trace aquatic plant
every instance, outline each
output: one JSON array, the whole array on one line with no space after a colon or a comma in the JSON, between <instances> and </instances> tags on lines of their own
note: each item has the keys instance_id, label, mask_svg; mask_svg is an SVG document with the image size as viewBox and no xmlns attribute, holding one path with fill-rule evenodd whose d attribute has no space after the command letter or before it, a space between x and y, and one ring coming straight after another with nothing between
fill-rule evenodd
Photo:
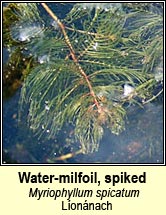
<instances>
[{"instance_id":1,"label":"aquatic plant","mask_svg":"<svg viewBox=\"0 0 166 215\"><path fill-rule=\"evenodd\" d=\"M70 9L67 13L59 14L56 3L12 3L7 6L14 7L13 14L17 15L17 20L9 27L12 40L24 46L27 54L36 60L36 64L25 77L21 92L20 107L20 115L24 114L28 104L27 116L29 127L40 137L54 138L65 126L72 126L74 135L75 142L80 143L81 153L91 153L98 150L100 141L104 135L104 130L108 128L113 133L118 135L121 131L125 129L125 120L128 104L136 103L140 102L141 106L154 99L162 93L162 89L156 93L155 88L162 84L161 78L156 76L159 67L162 74L161 64L163 52L163 5L155 3L96 3L61 4L62 9L68 4ZM40 15L45 11L45 16Z\"/></svg>"}]
</instances>

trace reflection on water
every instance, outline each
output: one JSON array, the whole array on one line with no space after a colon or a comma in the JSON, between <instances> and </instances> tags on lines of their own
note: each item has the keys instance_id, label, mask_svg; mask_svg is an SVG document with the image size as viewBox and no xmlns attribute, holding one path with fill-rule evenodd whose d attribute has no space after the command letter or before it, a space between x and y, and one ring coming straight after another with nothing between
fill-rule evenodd
<instances>
[{"instance_id":1,"label":"reflection on water","mask_svg":"<svg viewBox=\"0 0 166 215\"><path fill-rule=\"evenodd\" d=\"M149 103L142 108L135 106L130 106L128 109L128 117L126 120L126 130L117 136L112 134L107 129L101 142L100 147L98 152L92 154L84 155L81 154L74 156L70 159L57 162L76 163L163 163L163 104ZM77 146L77 148L71 148L71 141L68 135L69 132L72 138L72 129L63 131L60 136L48 141L44 137L40 139L26 127L26 122L21 122L21 125L18 124L18 107L19 91L13 97L5 101L3 107L3 155L4 163L45 163L51 160L54 162L56 156L58 156L69 153L73 150L74 151L78 150L78 146L75 142L73 146ZM70 144L68 146L65 141L69 140Z\"/></svg>"}]
</instances>

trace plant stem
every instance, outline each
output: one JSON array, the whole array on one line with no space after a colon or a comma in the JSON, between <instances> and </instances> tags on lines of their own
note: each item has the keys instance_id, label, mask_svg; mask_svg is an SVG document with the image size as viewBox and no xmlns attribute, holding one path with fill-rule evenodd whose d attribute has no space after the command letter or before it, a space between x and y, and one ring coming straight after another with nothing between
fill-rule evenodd
<instances>
[{"instance_id":1,"label":"plant stem","mask_svg":"<svg viewBox=\"0 0 166 215\"><path fill-rule=\"evenodd\" d=\"M47 5L46 3L41 3L41 4L43 7L52 18L56 21L64 36L65 41L68 47L69 47L70 53L70 54L80 73L84 78L87 84L90 91L90 95L93 97L94 101L95 104L99 112L101 111L101 108L98 101L96 96L94 92L91 84L88 77L82 68L79 64L79 63L74 50L71 44L68 36L65 30L65 26L63 24L58 18Z\"/></svg>"}]
</instances>

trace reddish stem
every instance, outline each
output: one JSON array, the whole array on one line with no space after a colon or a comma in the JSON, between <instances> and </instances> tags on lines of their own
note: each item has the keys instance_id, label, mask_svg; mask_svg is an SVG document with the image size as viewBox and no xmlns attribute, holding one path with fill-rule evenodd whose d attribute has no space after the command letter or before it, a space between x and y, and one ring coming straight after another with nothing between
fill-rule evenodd
<instances>
[{"instance_id":1,"label":"reddish stem","mask_svg":"<svg viewBox=\"0 0 166 215\"><path fill-rule=\"evenodd\" d=\"M84 78L87 84L90 91L91 96L94 98L94 103L96 106L99 112L100 110L101 112L101 108L98 102L95 94L92 88L92 86L90 82L88 77L82 68L79 64L79 63L74 50L71 44L68 36L65 30L65 28L63 24L58 18L47 5L46 3L41 3L41 4L43 7L48 13L57 23L61 30L64 36L65 41L70 50L70 54L72 58L79 70L79 71Z\"/></svg>"}]
</instances>

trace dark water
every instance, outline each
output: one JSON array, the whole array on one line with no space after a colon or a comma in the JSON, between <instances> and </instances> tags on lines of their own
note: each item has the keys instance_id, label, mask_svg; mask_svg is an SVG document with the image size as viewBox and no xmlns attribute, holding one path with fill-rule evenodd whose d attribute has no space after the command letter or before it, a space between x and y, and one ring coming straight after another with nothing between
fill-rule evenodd
<instances>
[{"instance_id":1,"label":"dark water","mask_svg":"<svg viewBox=\"0 0 166 215\"><path fill-rule=\"evenodd\" d=\"M128 117L126 121L126 130L117 136L112 134L107 129L101 143L98 152L86 155L76 155L69 159L61 161L55 161L55 157L70 153L71 151L78 150L77 147L73 149L64 142L68 138L67 130L61 132L61 135L57 138L48 141L46 138L40 138L30 131L26 124L27 123L18 123L18 111L19 89L16 94L11 98L3 102L3 161L7 163L46 163L51 160L53 162L64 163L163 163L163 107L162 103L158 104L158 103L147 104L143 109L135 106L128 109Z\"/></svg>"}]
</instances>

